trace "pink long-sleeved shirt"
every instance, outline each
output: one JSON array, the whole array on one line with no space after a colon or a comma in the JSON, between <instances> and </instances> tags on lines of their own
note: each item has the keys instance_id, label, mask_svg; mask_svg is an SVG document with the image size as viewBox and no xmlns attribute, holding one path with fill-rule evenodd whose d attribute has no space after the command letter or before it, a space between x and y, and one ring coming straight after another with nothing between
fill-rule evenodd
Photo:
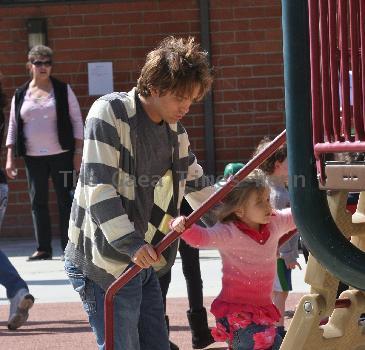
<instances>
[{"instance_id":1,"label":"pink long-sleeved shirt","mask_svg":"<svg viewBox=\"0 0 365 350\"><path fill-rule=\"evenodd\" d=\"M47 98L39 100L32 97L28 88L25 95L23 104L20 111L22 119L24 123L24 132L26 151L26 155L33 156L42 156L58 154L64 151L58 141L57 125L57 121L54 92L52 90ZM70 117L73 128L74 139L83 139L83 122L79 104L75 95L70 86L67 84L69 111ZM15 98L13 97L11 104L8 132L6 142L6 146L15 144L16 131L17 127L15 117Z\"/></svg>"},{"instance_id":2,"label":"pink long-sleeved shirt","mask_svg":"<svg viewBox=\"0 0 365 350\"><path fill-rule=\"evenodd\" d=\"M249 304L257 306L265 306L273 304L271 298L273 282L275 276L276 268L277 249L279 238L287 232L294 229L295 225L293 221L290 208L276 212L268 226L270 237L263 246L251 238L240 230L232 223L223 224L219 223L210 228L203 228L197 225L194 225L183 233L182 238L190 245L199 248L211 248L218 249L222 260L222 289L217 299L226 303L243 304Z\"/></svg>"}]
</instances>

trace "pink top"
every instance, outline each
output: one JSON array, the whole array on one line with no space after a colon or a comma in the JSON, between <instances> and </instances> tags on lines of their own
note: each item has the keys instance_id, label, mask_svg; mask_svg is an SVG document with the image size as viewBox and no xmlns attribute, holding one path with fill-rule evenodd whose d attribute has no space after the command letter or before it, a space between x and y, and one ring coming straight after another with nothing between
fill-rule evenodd
<instances>
[{"instance_id":1,"label":"pink top","mask_svg":"<svg viewBox=\"0 0 365 350\"><path fill-rule=\"evenodd\" d=\"M232 223L218 223L210 228L203 228L197 225L194 225L183 233L182 238L190 245L199 248L214 248L218 249L222 260L222 289L219 295L215 300L212 306L212 313L217 317L221 317L225 316L227 312L233 312L237 305L243 304L271 308L272 302L271 298L273 283L276 271L276 265L277 251L279 238L287 232L294 229L295 225L293 221L290 208L280 211L276 211L272 218L271 222L267 225L270 235L266 243L261 244L244 233ZM226 306L233 305L233 309L229 310Z\"/></svg>"},{"instance_id":2,"label":"pink top","mask_svg":"<svg viewBox=\"0 0 365 350\"><path fill-rule=\"evenodd\" d=\"M23 104L20 111L22 119L24 123L24 134L26 150L26 155L33 156L42 156L58 154L64 152L58 141L57 124L57 120L55 104L55 99L53 89L46 98L40 100L32 97L28 88L25 95ZM73 129L74 139L83 139L83 122L79 104L75 95L70 86L67 84L68 92L68 96L69 112ZM15 144L16 131L17 127L15 117L15 98L13 97L11 104L8 132L6 142L6 146Z\"/></svg>"}]
</instances>

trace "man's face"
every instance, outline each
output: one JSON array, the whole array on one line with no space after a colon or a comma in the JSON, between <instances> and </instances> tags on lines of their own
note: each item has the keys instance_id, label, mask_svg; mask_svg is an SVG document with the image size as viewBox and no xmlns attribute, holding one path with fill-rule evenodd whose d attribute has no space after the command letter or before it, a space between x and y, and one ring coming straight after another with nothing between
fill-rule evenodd
<instances>
[{"instance_id":1,"label":"man's face","mask_svg":"<svg viewBox=\"0 0 365 350\"><path fill-rule=\"evenodd\" d=\"M153 112L150 116L153 121L158 123L159 122L164 121L167 123L172 124L176 123L184 117L189 111L191 104L196 101L199 93L199 88L198 86L194 88L193 93L185 96L180 95L170 92L168 92L161 96L158 91L154 90L151 92L150 101L153 107Z\"/></svg>"}]
</instances>

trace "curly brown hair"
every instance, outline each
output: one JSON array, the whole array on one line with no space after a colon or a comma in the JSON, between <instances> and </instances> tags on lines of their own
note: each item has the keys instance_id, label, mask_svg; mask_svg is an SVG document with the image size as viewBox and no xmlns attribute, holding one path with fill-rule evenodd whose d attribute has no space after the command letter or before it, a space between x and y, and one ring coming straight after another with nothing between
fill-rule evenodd
<instances>
[{"instance_id":1,"label":"curly brown hair","mask_svg":"<svg viewBox=\"0 0 365 350\"><path fill-rule=\"evenodd\" d=\"M287 157L287 147L286 143L281 147L262 163L258 168L265 172L265 174L270 175L274 174L276 160L277 161L281 162L280 163L284 162ZM257 147L253 155L254 156L261 152L264 149L269 145L272 140L270 137L264 137L260 142Z\"/></svg>"},{"instance_id":2,"label":"curly brown hair","mask_svg":"<svg viewBox=\"0 0 365 350\"><path fill-rule=\"evenodd\" d=\"M186 39L170 36L161 41L157 48L149 52L137 83L137 90L143 97L147 97L151 95L151 89L156 89L159 93L161 97L168 92L183 96L192 94L196 86L200 87L197 100L202 99L211 86L213 78L212 71L210 67L207 52L201 50L200 46L196 43L194 38L190 37Z\"/></svg>"}]
</instances>

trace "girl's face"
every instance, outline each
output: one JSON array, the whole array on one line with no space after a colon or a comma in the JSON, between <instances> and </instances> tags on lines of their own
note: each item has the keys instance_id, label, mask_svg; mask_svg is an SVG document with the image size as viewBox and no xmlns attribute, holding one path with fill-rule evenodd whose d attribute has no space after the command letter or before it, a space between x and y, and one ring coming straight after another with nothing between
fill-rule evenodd
<instances>
[{"instance_id":1,"label":"girl's face","mask_svg":"<svg viewBox=\"0 0 365 350\"><path fill-rule=\"evenodd\" d=\"M260 225L267 224L271 221L272 209L270 202L270 188L266 188L262 191L252 191L246 201L244 206L236 211L236 215L245 223L250 227L259 231Z\"/></svg>"}]
</instances>

